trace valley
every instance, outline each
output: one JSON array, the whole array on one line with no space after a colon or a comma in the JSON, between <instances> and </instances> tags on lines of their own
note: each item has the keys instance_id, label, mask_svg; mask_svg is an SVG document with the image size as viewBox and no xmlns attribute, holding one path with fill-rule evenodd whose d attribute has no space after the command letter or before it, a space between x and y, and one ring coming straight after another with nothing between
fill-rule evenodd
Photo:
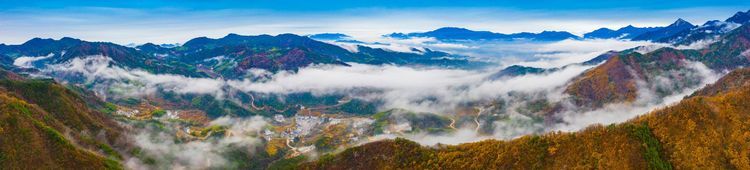
<instances>
[{"instance_id":1,"label":"valley","mask_svg":"<svg viewBox=\"0 0 750 170\"><path fill-rule=\"evenodd\" d=\"M618 29L602 28L583 34L558 31L503 33L455 27L442 27L429 31L384 33L371 40L341 33L256 35L227 34L223 36L199 37L175 44L121 44L72 38L34 38L19 44L0 44L0 167L13 169L442 169L750 169L750 137L748 119L750 78L750 12L741 11L724 20L710 20L702 25L695 25L681 18L665 26L649 27L626 26Z\"/></svg>"}]
</instances>

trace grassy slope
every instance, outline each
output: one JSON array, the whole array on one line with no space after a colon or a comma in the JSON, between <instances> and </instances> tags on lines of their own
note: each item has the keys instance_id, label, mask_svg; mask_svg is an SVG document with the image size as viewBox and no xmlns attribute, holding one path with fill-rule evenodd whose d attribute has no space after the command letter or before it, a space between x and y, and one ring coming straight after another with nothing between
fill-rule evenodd
<instances>
[{"instance_id":1,"label":"grassy slope","mask_svg":"<svg viewBox=\"0 0 750 170\"><path fill-rule=\"evenodd\" d=\"M452 146L423 147L413 142L402 139L379 141L348 149L336 155L327 155L314 162L302 164L300 168L305 169L456 169L464 168L481 169L647 169L750 169L750 121L750 78L750 68L732 72L713 85L707 87L677 104L639 117L621 124L607 126L595 125L579 132L569 133L552 133L539 136L527 136L508 141L489 140Z\"/></svg>"}]
</instances>

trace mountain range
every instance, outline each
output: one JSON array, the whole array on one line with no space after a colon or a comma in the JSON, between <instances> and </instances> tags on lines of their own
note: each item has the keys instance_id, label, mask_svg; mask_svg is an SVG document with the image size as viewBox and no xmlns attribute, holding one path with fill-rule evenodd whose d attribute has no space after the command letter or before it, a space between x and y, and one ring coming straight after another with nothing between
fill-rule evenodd
<instances>
[{"instance_id":1,"label":"mountain range","mask_svg":"<svg viewBox=\"0 0 750 170\"><path fill-rule=\"evenodd\" d=\"M664 27L645 27L643 28L639 27L635 27L631 25L627 25L629 26L624 27L614 30L607 28L601 28L585 34L582 36L587 39L632 39L644 33L658 30Z\"/></svg>"},{"instance_id":2,"label":"mountain range","mask_svg":"<svg viewBox=\"0 0 750 170\"><path fill-rule=\"evenodd\" d=\"M641 41L649 41L682 45L687 45L702 40L710 39L739 27L740 25L748 23L750 20L750 11L744 12L740 11L723 21L715 20L708 21L700 26L694 25L684 20L680 19L665 27L653 27L641 28L630 26L621 28L615 31L607 28L601 28L589 33L584 34L584 38L615 39L623 39Z\"/></svg>"},{"instance_id":3,"label":"mountain range","mask_svg":"<svg viewBox=\"0 0 750 170\"><path fill-rule=\"evenodd\" d=\"M171 47L166 47L149 43L132 48L105 42L90 42L67 37L57 40L36 38L19 45L0 45L0 55L6 56L1 64L5 68L13 68L21 64L25 67L44 68L48 65L64 63L76 58L96 55L100 55L112 58L116 65L158 73L178 74L193 77L222 77L232 79L243 78L249 69L265 69L273 72L280 71L295 71L303 67L315 64L329 64L346 66L348 62L368 64L386 64L467 68L487 64L482 62L470 61L465 57L427 49L410 53L393 51L363 46L357 46L357 52L352 52L338 46L314 40L310 38L291 34L248 36L230 34L222 38L214 39L204 37L194 38L179 46ZM25 63L13 63L17 59L23 57L28 58Z\"/></svg>"},{"instance_id":4,"label":"mountain range","mask_svg":"<svg viewBox=\"0 0 750 170\"><path fill-rule=\"evenodd\" d=\"M650 41L658 41L666 37L672 36L676 34L685 30L688 30L696 26L682 19L679 19L677 20L671 24L663 28L656 30L648 32L646 32L637 36L632 39L637 41L641 40Z\"/></svg>"},{"instance_id":5,"label":"mountain range","mask_svg":"<svg viewBox=\"0 0 750 170\"><path fill-rule=\"evenodd\" d=\"M670 95L681 89L692 88L699 84L692 63L699 63L716 72L720 72L750 66L750 58L747 53L750 46L750 26L746 24L723 34L716 39L721 40L708 44L705 48L695 49L676 49L669 46L645 53L637 52L637 48L620 51L609 51L583 63L576 63L570 65L593 65L602 64L587 71L573 79L566 87L565 93L571 96L572 103L578 106L591 109L600 108L608 104L624 102L635 102L639 91L649 89L658 91L658 95L665 96ZM561 69L566 67L545 69L515 65L499 71L490 76L491 80L531 74L542 74ZM669 86L648 86L638 85L638 83L655 84L665 78L673 80ZM551 109L558 106L550 105Z\"/></svg>"},{"instance_id":6,"label":"mountain range","mask_svg":"<svg viewBox=\"0 0 750 170\"><path fill-rule=\"evenodd\" d=\"M715 20L708 21L701 26L697 26L691 29L682 31L674 35L657 40L660 42L671 43L675 44L684 45L688 45L692 43L700 41L711 40L720 35L730 31L744 24L750 23L750 11L744 12L740 11L731 17L723 21Z\"/></svg>"},{"instance_id":7,"label":"mountain range","mask_svg":"<svg viewBox=\"0 0 750 170\"><path fill-rule=\"evenodd\" d=\"M348 66L352 63L376 65L452 68L481 68L489 64L446 52L415 48L410 52L400 52L360 45L351 50L319 40L349 39L347 35L332 33L303 36L291 34L247 36L232 34L219 38L196 37L181 45L167 46L149 43L133 47L104 42L91 42L67 37L58 40L35 38L18 45L0 44L0 165L10 169L121 169L132 160L143 160L143 164L156 164L161 157L149 157L144 148L132 146L153 141L128 138L129 131L151 126L153 131L168 131L170 124L179 129L168 133L181 138L165 138L167 143L183 143L204 147L225 144L199 142L228 138L235 140L258 139L249 148L238 148L232 143L220 151L208 150L213 154L230 157L229 169L464 169L595 169L750 169L750 97L750 45L750 11L738 13L724 21L710 21L702 26L695 26L681 19L665 27L641 28L630 26L616 30L600 29L583 38L618 38L679 44L709 40L704 47L689 49L666 47L646 51L638 47L621 51L609 51L587 61L557 68L546 69L513 65L487 77L501 82L504 78L527 75L542 75L572 66L587 66L591 67L562 85L561 102L537 100L518 91L507 94L530 99L515 103L493 99L486 102L461 104L465 109L452 117L394 109L378 112L377 105L337 94L292 93L277 95L238 92L226 100L207 94L182 94L172 91L158 91L138 99L127 96L116 99L98 96L92 92L99 85L109 86L108 81L90 81L84 84L68 75L50 75L53 79L36 77L46 69L83 58L96 56L112 60L106 65L141 70L149 73L179 75L190 78L246 80L255 68L273 72L294 72L315 64ZM541 122L545 126L562 119L561 111L566 107L589 111L610 105L635 103L642 91L653 91L656 98L672 95L687 89L699 89L676 104L650 111L623 123L591 126L578 132L555 132L524 136L509 140L487 140L456 145L439 144L429 147L401 138L346 145L357 134L381 135L390 130L385 125L407 122L408 128L422 134L456 132L456 124L464 122L476 123L476 133L481 134L480 121L506 119L498 114L483 114L484 108L509 107L518 116ZM506 34L448 27L421 33L397 33L385 35L394 38L430 37L446 41L481 40L508 40L555 41L580 38L567 32L551 32ZM234 122L239 128L219 125L227 115L246 118L257 115L274 118L261 129L252 129L249 135L237 132L254 125ZM373 125L364 130L346 128L345 118L332 116L347 114ZM333 125L312 133L316 138L293 136L298 131L287 128L321 125ZM701 87L703 79L698 72L729 72L712 84ZM300 148L318 149L321 153L308 161ZM182 118L163 108L187 109ZM304 140L312 147L296 147L291 143ZM167 164L179 156L170 155L159 163ZM135 116L118 114L134 107ZM160 152L169 148L156 147ZM283 137L267 135L276 133Z\"/></svg>"},{"instance_id":8,"label":"mountain range","mask_svg":"<svg viewBox=\"0 0 750 170\"><path fill-rule=\"evenodd\" d=\"M588 33L584 33L582 37L563 31L544 31L540 33L527 33L529 32L506 34L498 33L487 31L477 31L456 27L445 27L426 32L400 33L394 33L383 35L385 37L398 39L419 38L426 38L430 37L443 41L462 41L495 40L509 41L516 40L545 41L559 41L567 39L618 39L640 41L648 41L684 45L725 33L743 24L747 23L750 18L750 11L744 12L740 11L731 17L723 21L711 20L700 26L694 25L682 19L678 19L670 25L659 27L637 27L630 25L614 30L607 28L600 28Z\"/></svg>"},{"instance_id":9,"label":"mountain range","mask_svg":"<svg viewBox=\"0 0 750 170\"><path fill-rule=\"evenodd\" d=\"M694 85L694 79L688 78L691 72L688 68L689 64L684 61L700 62L710 69L720 72L750 65L750 58L743 54L750 48L750 25L746 24L722 36L720 41L713 43L702 49L686 49L662 48L652 52L644 54L636 52L624 53L614 56L601 65L585 73L574 80L568 87L567 92L572 95L577 104L600 107L605 103L634 100L638 90L637 81L658 81L659 77L665 77L676 81L668 88L682 88Z\"/></svg>"},{"instance_id":10,"label":"mountain range","mask_svg":"<svg viewBox=\"0 0 750 170\"><path fill-rule=\"evenodd\" d=\"M444 27L432 31L412 33L393 33L382 36L386 37L400 39L426 37L430 37L445 41L466 40L503 40L507 41L514 40L548 41L558 41L568 39L579 39L579 37L570 33L562 31L545 31L538 33L531 33L527 32L508 34L496 33L488 31L475 31L463 28L451 27Z\"/></svg>"}]
</instances>

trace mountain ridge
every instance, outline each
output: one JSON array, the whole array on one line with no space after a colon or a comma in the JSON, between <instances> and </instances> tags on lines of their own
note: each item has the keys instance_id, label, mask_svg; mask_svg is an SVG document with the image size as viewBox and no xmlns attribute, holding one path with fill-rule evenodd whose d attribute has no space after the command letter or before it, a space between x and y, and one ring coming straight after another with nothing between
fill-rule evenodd
<instances>
[{"instance_id":1,"label":"mountain ridge","mask_svg":"<svg viewBox=\"0 0 750 170\"><path fill-rule=\"evenodd\" d=\"M446 40L450 41L455 40L506 40L523 39L535 41L558 41L568 39L577 39L581 38L566 31L544 31L537 33L524 32L508 34L489 32L491 31L475 31L464 28L454 27L442 27L440 28L426 32L402 33L394 33L383 35L385 37L401 39L420 37L432 37L441 40Z\"/></svg>"},{"instance_id":2,"label":"mountain ridge","mask_svg":"<svg viewBox=\"0 0 750 170\"><path fill-rule=\"evenodd\" d=\"M633 38L632 40L641 41L657 41L666 37L672 36L679 33L679 32L690 29L695 27L694 25L680 18L679 18L671 24L667 26L660 29L644 33L638 36Z\"/></svg>"},{"instance_id":3,"label":"mountain ridge","mask_svg":"<svg viewBox=\"0 0 750 170\"><path fill-rule=\"evenodd\" d=\"M4 56L1 64L7 68L14 67L14 60L23 57L35 57L28 64L33 67L42 69L47 65L65 63L75 58L96 55L102 55L113 59L115 65L122 66L133 69L141 69L154 73L165 73L182 75L190 77L222 77L230 79L236 79L243 78L250 69L264 69L272 72L283 71L295 71L307 66L317 64L327 64L347 66L346 62L381 65L381 64L416 65L447 67L467 67L480 66L486 64L481 62L466 60L464 56L459 56L443 52L428 50L411 53L398 52L362 46L357 47L363 51L351 52L339 46L314 40L308 37L290 34L246 36L235 34L229 34L223 37L215 39L204 37L194 38L179 46L170 48L164 47L151 43L144 44L132 48L105 42L92 42L66 37L59 40L35 38L19 45L0 46L0 55Z\"/></svg>"},{"instance_id":4,"label":"mountain ridge","mask_svg":"<svg viewBox=\"0 0 750 170\"><path fill-rule=\"evenodd\" d=\"M608 28L601 28L584 34L583 38L592 39L597 39L595 38L602 39L632 39L644 33L661 29L664 27L635 27L629 24L628 26L620 28L616 30L612 30Z\"/></svg>"},{"instance_id":5,"label":"mountain ridge","mask_svg":"<svg viewBox=\"0 0 750 170\"><path fill-rule=\"evenodd\" d=\"M717 71L729 70L750 65L750 60L746 57L742 57L738 54L750 48L750 43L746 43L750 37L750 24L746 24L722 36L722 41L716 42L703 49L698 50L686 49L662 48L646 54L641 54L636 52L614 56L601 65L586 72L573 80L566 90L566 94L571 94L575 102L580 105L599 107L606 103L624 101L633 101L636 97L637 89L636 84L637 80L652 81L659 76L675 76L665 73L670 71L685 72L687 68L685 61L699 62L711 69ZM672 79L681 81L675 82L674 87L690 86L695 83L684 77L672 77Z\"/></svg>"}]
</instances>

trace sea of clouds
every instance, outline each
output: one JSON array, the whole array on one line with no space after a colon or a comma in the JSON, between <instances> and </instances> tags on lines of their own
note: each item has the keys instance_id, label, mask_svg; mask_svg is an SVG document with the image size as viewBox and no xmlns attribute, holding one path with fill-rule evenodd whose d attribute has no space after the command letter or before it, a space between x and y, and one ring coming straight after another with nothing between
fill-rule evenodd
<instances>
[{"instance_id":1,"label":"sea of clouds","mask_svg":"<svg viewBox=\"0 0 750 170\"><path fill-rule=\"evenodd\" d=\"M502 42L483 44L445 44L423 43L430 40L419 40L420 47L442 50L464 55L477 56L482 60L501 61L495 69L472 70L426 67L412 67L389 65L372 65L348 63L352 66L314 65L292 72L283 71L275 73L259 70L250 70L255 74L262 74L264 78L256 79L227 79L195 78L172 74L155 74L143 70L121 67L108 57L99 55L78 57L67 62L41 68L41 74L56 76L76 76L82 78L80 83L88 84L90 88L103 98L136 97L167 91L182 94L209 94L221 99L231 99L233 93L245 93L284 94L307 92L317 95L344 94L359 99L384 102L380 109L400 108L418 112L427 112L454 117L456 107L468 103L482 103L500 100L513 102L505 109L508 119L481 124L494 128L490 133L478 131L475 126L459 126L455 133L437 134L421 133L398 135L425 145L465 143L487 139L511 139L523 135L556 131L575 131L593 124L606 124L622 122L657 108L668 106L706 84L713 82L720 76L699 63L688 63L692 76L701 79L701 85L685 89L674 89L678 92L667 97L655 95L655 85L640 84L637 102L611 104L595 110L583 110L566 103L565 86L576 77L594 66L575 65L613 49L620 50L643 45L640 52L649 48L664 47L657 44L616 40L569 40L547 43L527 43L509 44ZM214 167L228 162L220 155L229 147L251 148L260 142L256 135L242 135L211 140L177 143L172 134L158 133L147 129L132 135L136 145L146 150L148 154L173 163L170 168L189 167ZM514 110L527 102L513 97L517 93L528 94L537 99L544 99L552 103L562 103L567 109L559 114L562 122L553 124L535 123L530 116L518 113ZM246 118L222 118L215 120L210 124L229 126L240 134L254 134L267 122L262 117ZM551 72L493 79L487 77L510 64L517 64L547 68L561 68ZM32 67L31 62L46 59L42 56L21 58L16 61L18 66ZM389 45L381 47L397 51L407 49L403 47L396 47L400 40L392 40ZM134 158L126 164L135 170L143 163ZM372 139L398 137L395 135L380 135ZM703 48L703 44L679 48ZM658 84L670 85L670 80L665 79ZM405 46L416 46L412 42L400 43Z\"/></svg>"}]
</instances>

